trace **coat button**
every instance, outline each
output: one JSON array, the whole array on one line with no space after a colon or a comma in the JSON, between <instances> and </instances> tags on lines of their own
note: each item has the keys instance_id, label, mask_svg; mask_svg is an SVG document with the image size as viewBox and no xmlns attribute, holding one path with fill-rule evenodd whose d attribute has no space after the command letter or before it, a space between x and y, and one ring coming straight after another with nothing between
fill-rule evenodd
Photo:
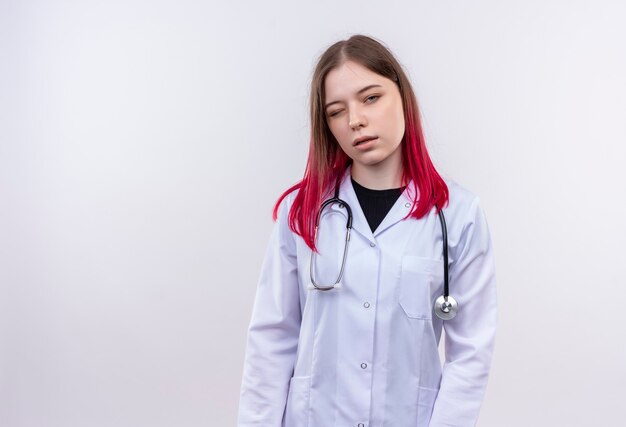
<instances>
[{"instance_id":1,"label":"coat button","mask_svg":"<svg viewBox=\"0 0 626 427\"><path fill-rule=\"evenodd\" d=\"M361 366L362 370L363 369L367 368L367 364L366 363L362 363Z\"/></svg>"},{"instance_id":2,"label":"coat button","mask_svg":"<svg viewBox=\"0 0 626 427\"><path fill-rule=\"evenodd\" d=\"M357 427L365 427L363 423L358 423Z\"/></svg>"},{"instance_id":3,"label":"coat button","mask_svg":"<svg viewBox=\"0 0 626 427\"><path fill-rule=\"evenodd\" d=\"M410 208L411 206L411 204L407 202L405 205L406 208Z\"/></svg>"},{"instance_id":4,"label":"coat button","mask_svg":"<svg viewBox=\"0 0 626 427\"><path fill-rule=\"evenodd\" d=\"M366 302L362 305L366 308L369 308L370 307L370 303L368 302Z\"/></svg>"}]
</instances>

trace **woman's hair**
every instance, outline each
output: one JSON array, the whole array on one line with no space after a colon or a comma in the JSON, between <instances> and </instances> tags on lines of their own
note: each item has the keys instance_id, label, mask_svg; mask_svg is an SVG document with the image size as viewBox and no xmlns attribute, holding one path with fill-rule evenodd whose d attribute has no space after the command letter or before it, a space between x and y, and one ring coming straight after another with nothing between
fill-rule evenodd
<instances>
[{"instance_id":1,"label":"woman's hair","mask_svg":"<svg viewBox=\"0 0 626 427\"><path fill-rule=\"evenodd\" d=\"M358 63L370 70L397 83L402 100L405 123L405 132L402 142L402 182L414 181L420 193L419 202L417 203L417 194L413 194L413 207L407 216L418 218L425 216L434 205L440 210L448 200L448 187L435 169L427 152L416 99L410 83L401 66L388 49L375 39L362 35L353 35L348 39L337 42L328 48L321 56L317 64L312 78L310 97L310 118L311 128L309 153L303 179L288 189L280 196L273 209L273 219L276 220L279 207L284 198L294 190L299 189L291 208L288 221L291 230L302 237L311 250L317 250L314 243L315 222L319 207L325 198L332 193L339 180L352 161L343 151L328 127L325 112L325 79L329 72L350 60Z\"/></svg>"}]
</instances>

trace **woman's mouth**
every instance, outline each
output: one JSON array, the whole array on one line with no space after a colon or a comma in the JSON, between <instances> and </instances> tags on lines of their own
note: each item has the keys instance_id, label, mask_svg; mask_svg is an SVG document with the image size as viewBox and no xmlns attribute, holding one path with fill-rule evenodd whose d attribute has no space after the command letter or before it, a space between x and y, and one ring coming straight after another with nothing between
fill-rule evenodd
<instances>
[{"instance_id":1,"label":"woman's mouth","mask_svg":"<svg viewBox=\"0 0 626 427\"><path fill-rule=\"evenodd\" d=\"M372 145L377 141L378 137L374 137L374 138L367 139L355 142L353 145L356 148L360 149L364 149L368 148Z\"/></svg>"}]
</instances>

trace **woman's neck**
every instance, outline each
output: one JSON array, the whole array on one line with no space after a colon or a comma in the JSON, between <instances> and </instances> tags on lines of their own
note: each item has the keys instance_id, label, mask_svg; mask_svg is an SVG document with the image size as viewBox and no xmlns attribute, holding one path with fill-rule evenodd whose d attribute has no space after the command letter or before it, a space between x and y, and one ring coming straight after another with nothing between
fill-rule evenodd
<instances>
[{"instance_id":1,"label":"woman's neck","mask_svg":"<svg viewBox=\"0 0 626 427\"><path fill-rule=\"evenodd\" d=\"M374 190L382 190L402 187L402 168L377 168L376 166L368 167L364 167L363 165L353 164L351 170L351 177L362 186Z\"/></svg>"}]
</instances>

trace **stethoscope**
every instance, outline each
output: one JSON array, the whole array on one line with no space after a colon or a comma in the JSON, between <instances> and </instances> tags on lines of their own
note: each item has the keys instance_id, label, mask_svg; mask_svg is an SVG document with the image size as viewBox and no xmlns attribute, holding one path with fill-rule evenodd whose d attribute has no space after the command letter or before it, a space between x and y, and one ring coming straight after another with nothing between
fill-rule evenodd
<instances>
[{"instance_id":1,"label":"stethoscope","mask_svg":"<svg viewBox=\"0 0 626 427\"><path fill-rule=\"evenodd\" d=\"M328 206L335 203L342 207L346 208L347 214L346 233L341 267L335 283L327 286L317 283L314 277L314 269L316 253L313 250L310 261L310 278L314 288L321 291L326 291L341 287L340 283L344 273L345 265L352 226L352 211L348 203L339 198L339 187L336 185L334 197L327 200L322 203L316 217L314 240L317 246L317 236L321 215L324 209ZM455 317L458 311L458 303L449 293L448 266L448 252L447 229L444 215L441 209L438 213L442 229L443 251L444 285L443 294L436 299L434 303L434 312L436 316L443 320L449 320Z\"/></svg>"}]
</instances>

